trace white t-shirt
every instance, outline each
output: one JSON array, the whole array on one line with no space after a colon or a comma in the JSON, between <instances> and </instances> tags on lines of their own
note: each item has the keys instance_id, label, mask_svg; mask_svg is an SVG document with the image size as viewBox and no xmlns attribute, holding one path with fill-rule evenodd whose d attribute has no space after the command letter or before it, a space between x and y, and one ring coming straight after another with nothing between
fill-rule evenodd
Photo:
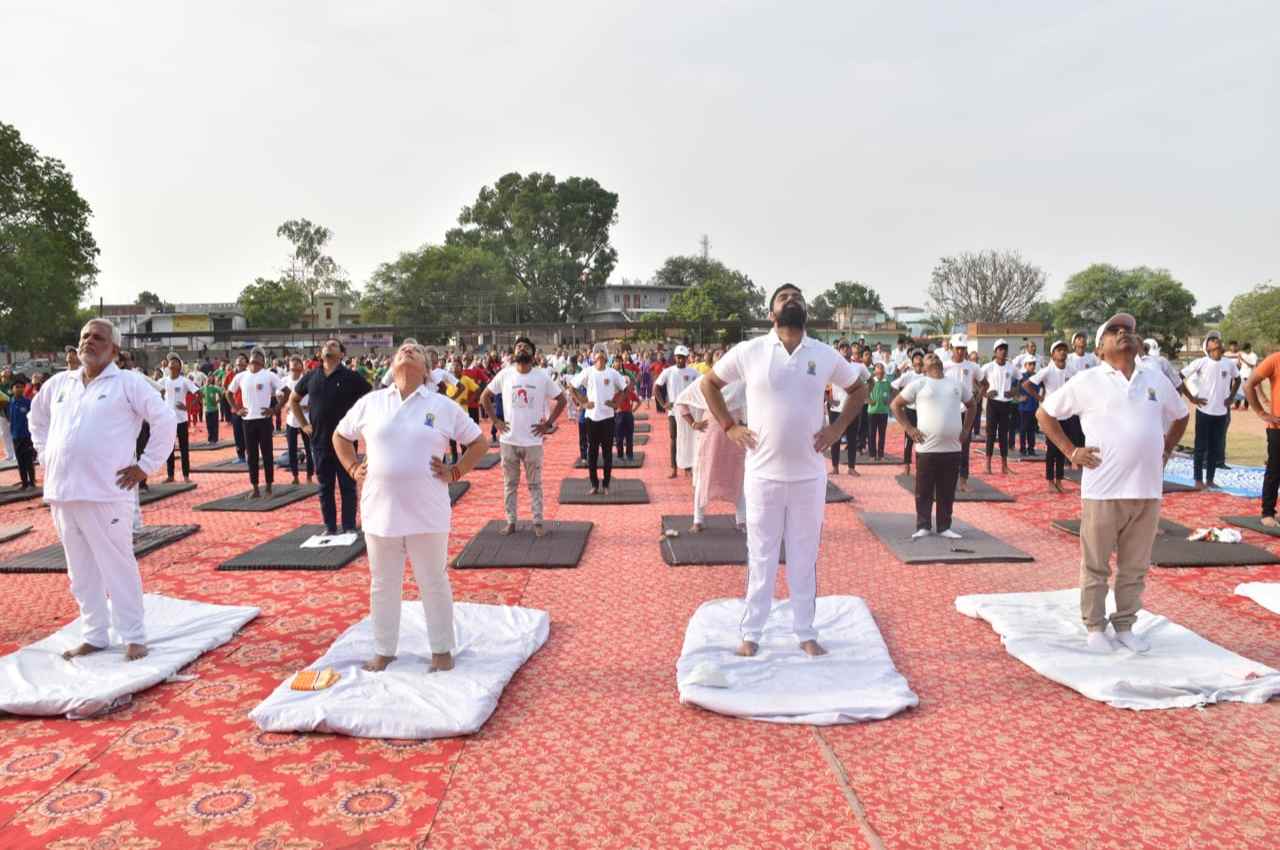
<instances>
[{"instance_id":1,"label":"white t-shirt","mask_svg":"<svg viewBox=\"0 0 1280 850\"><path fill-rule=\"evenodd\" d=\"M963 420L967 404L972 400L972 388L947 378L937 379L922 375L921 379L913 381L902 391L903 398L916 406L919 430L925 435L925 441L916 444L916 451L922 453L945 453L962 451L961 439L963 428Z\"/></svg>"},{"instance_id":2,"label":"white t-shirt","mask_svg":"<svg viewBox=\"0 0 1280 850\"><path fill-rule=\"evenodd\" d=\"M1206 404L1199 406L1199 410L1207 415L1222 416L1227 414L1232 382L1238 377L1238 370L1234 361L1224 356L1216 361L1206 355L1194 361L1182 370L1182 375L1186 380L1193 395L1206 401Z\"/></svg>"},{"instance_id":3,"label":"white t-shirt","mask_svg":"<svg viewBox=\"0 0 1280 850\"><path fill-rule=\"evenodd\" d=\"M1187 416L1186 407L1170 383L1160 372L1139 364L1129 379L1109 364L1103 363L1095 368L1078 373L1061 388L1047 397L1040 408L1059 420L1079 415L1086 446L1099 449L1102 464L1096 469L1085 468L1082 473L1081 493L1083 500L1162 499L1164 424Z\"/></svg>"},{"instance_id":4,"label":"white t-shirt","mask_svg":"<svg viewBox=\"0 0 1280 850\"><path fill-rule=\"evenodd\" d=\"M573 385L579 389L584 389L588 402L594 403L592 407L586 410L586 418L592 421L601 421L614 417L614 410L610 403L615 395L627 385L627 379L615 369L608 367L600 370L593 366L574 376Z\"/></svg>"},{"instance_id":5,"label":"white t-shirt","mask_svg":"<svg viewBox=\"0 0 1280 850\"><path fill-rule=\"evenodd\" d=\"M944 362L944 376L968 386L972 394L976 393L982 374L982 367L966 359L958 363L951 361Z\"/></svg>"},{"instance_id":6,"label":"white t-shirt","mask_svg":"<svg viewBox=\"0 0 1280 850\"><path fill-rule=\"evenodd\" d=\"M830 411L838 413L842 411L846 400L849 395L846 388L837 384L831 384L830 389L831 396ZM849 361L857 374L858 379L865 383L870 382L870 372L862 363L855 361Z\"/></svg>"},{"instance_id":7,"label":"white t-shirt","mask_svg":"<svg viewBox=\"0 0 1280 850\"><path fill-rule=\"evenodd\" d=\"M160 381L165 403L174 413L175 419L178 423L184 423L188 421L188 410L177 408L178 404L186 405L188 393L195 393L199 390L187 376L181 374L177 379L166 376Z\"/></svg>"},{"instance_id":8,"label":"white t-shirt","mask_svg":"<svg viewBox=\"0 0 1280 850\"><path fill-rule=\"evenodd\" d=\"M1167 358L1160 355L1142 355L1139 359L1144 365L1156 369L1165 375L1170 381L1176 389L1181 387L1183 383L1182 377L1179 371L1171 365Z\"/></svg>"},{"instance_id":9,"label":"white t-shirt","mask_svg":"<svg viewBox=\"0 0 1280 850\"><path fill-rule=\"evenodd\" d=\"M1258 361L1257 355L1252 352L1238 351L1238 369L1240 378L1242 383L1248 380L1253 370L1257 365Z\"/></svg>"},{"instance_id":10,"label":"white t-shirt","mask_svg":"<svg viewBox=\"0 0 1280 850\"><path fill-rule=\"evenodd\" d=\"M800 481L823 477L826 469L822 454L814 451L813 436L826 425L823 408L823 401L826 385L851 388L863 373L831 346L806 336L789 355L774 329L769 334L734 345L712 369L723 382L744 381L747 410L747 427L756 434L757 447L747 452L745 475L748 481L752 478L780 481Z\"/></svg>"},{"instance_id":11,"label":"white t-shirt","mask_svg":"<svg viewBox=\"0 0 1280 850\"><path fill-rule=\"evenodd\" d=\"M450 531L451 511L447 482L436 477L431 470L431 458L445 455L451 439L469 445L481 436L481 431L462 406L422 386L403 401L396 386L365 393L339 422L335 432L350 441L363 440L368 466L360 497L363 527L367 534L390 537Z\"/></svg>"},{"instance_id":12,"label":"white t-shirt","mask_svg":"<svg viewBox=\"0 0 1280 850\"><path fill-rule=\"evenodd\" d=\"M247 411L243 417L244 421L266 418L269 414L263 411L270 406L284 384L280 377L268 369L264 368L255 373L248 370L237 373L228 388L228 392L233 394L239 389L244 407Z\"/></svg>"},{"instance_id":13,"label":"white t-shirt","mask_svg":"<svg viewBox=\"0 0 1280 850\"><path fill-rule=\"evenodd\" d=\"M683 368L672 365L665 368L659 375L655 382L654 387L664 387L669 407L673 408L674 402L686 389L700 378L702 374L689 365ZM668 409L668 416L675 416L674 409Z\"/></svg>"},{"instance_id":14,"label":"white t-shirt","mask_svg":"<svg viewBox=\"0 0 1280 850\"><path fill-rule=\"evenodd\" d=\"M198 389L202 389L208 379L204 372L194 368L187 376Z\"/></svg>"},{"instance_id":15,"label":"white t-shirt","mask_svg":"<svg viewBox=\"0 0 1280 850\"><path fill-rule=\"evenodd\" d=\"M987 384L987 390L989 398L991 392L995 391L994 401L1010 401L1015 382L1020 380L1020 374L1010 362L1000 364L993 360L984 365L981 370L981 380Z\"/></svg>"},{"instance_id":16,"label":"white t-shirt","mask_svg":"<svg viewBox=\"0 0 1280 850\"><path fill-rule=\"evenodd\" d=\"M892 382L891 386L900 392L915 381L925 378L927 376L922 372L916 372L913 368L909 368L901 374ZM907 409L916 410L915 403L907 402Z\"/></svg>"},{"instance_id":17,"label":"white t-shirt","mask_svg":"<svg viewBox=\"0 0 1280 850\"><path fill-rule=\"evenodd\" d=\"M1068 365L1060 368L1052 362L1027 379L1036 386L1043 388L1046 396L1059 389L1069 381L1074 373Z\"/></svg>"},{"instance_id":18,"label":"white t-shirt","mask_svg":"<svg viewBox=\"0 0 1280 850\"><path fill-rule=\"evenodd\" d=\"M308 423L304 422L298 422L292 411L291 405L288 405L288 396L287 394L285 402L287 412L286 425L290 427L299 429ZM293 378L291 373L282 379L283 383L283 387L291 392L302 379L306 376L307 372L304 370L298 378ZM309 402L310 394L302 396L300 403L304 413L304 417L309 416Z\"/></svg>"},{"instance_id":19,"label":"white t-shirt","mask_svg":"<svg viewBox=\"0 0 1280 850\"><path fill-rule=\"evenodd\" d=\"M534 367L527 373L522 374L515 366L507 366L500 371L487 383L487 389L495 395L501 394L503 409L503 417L509 426L508 431L500 436L500 443L523 447L542 446L543 437L533 432L532 427L546 418L548 402L562 394L560 386L542 369Z\"/></svg>"},{"instance_id":20,"label":"white t-shirt","mask_svg":"<svg viewBox=\"0 0 1280 850\"><path fill-rule=\"evenodd\" d=\"M1067 358L1067 367L1077 373L1098 366L1100 362L1096 355L1090 351L1082 355L1078 355L1073 351L1068 353Z\"/></svg>"}]
</instances>

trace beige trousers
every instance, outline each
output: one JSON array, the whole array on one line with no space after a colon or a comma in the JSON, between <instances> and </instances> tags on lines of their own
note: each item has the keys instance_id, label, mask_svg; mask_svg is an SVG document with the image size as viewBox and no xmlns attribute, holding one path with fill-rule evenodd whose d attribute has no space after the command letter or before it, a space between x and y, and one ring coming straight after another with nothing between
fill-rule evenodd
<instances>
[{"instance_id":1,"label":"beige trousers","mask_svg":"<svg viewBox=\"0 0 1280 850\"><path fill-rule=\"evenodd\" d=\"M1080 533L1082 556L1080 579L1082 620L1089 631L1103 631L1107 626L1106 606L1111 554L1115 552L1117 562L1114 592L1116 609L1109 622L1117 632L1131 630L1141 606L1146 574L1150 566L1153 544L1158 527L1160 499L1128 499L1088 500L1082 501L1083 509Z\"/></svg>"}]
</instances>

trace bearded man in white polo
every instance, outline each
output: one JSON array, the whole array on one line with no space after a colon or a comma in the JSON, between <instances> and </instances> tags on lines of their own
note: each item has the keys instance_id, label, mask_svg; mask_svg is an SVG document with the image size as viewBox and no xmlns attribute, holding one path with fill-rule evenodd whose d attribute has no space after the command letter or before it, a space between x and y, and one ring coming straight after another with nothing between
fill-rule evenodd
<instances>
[{"instance_id":1,"label":"bearded man in white polo","mask_svg":"<svg viewBox=\"0 0 1280 850\"><path fill-rule=\"evenodd\" d=\"M134 488L164 466L174 443L177 423L172 410L143 375L117 367L120 333L109 321L93 318L81 331L78 353L81 367L54 375L33 398L29 421L33 442L45 470L44 495L66 555L71 591L79 606L83 628L82 644L62 654L68 659L108 648L111 626L125 645L126 661L146 656L142 583L133 550L132 519L136 498ZM151 428L146 449L135 462L136 437L144 422Z\"/></svg>"},{"instance_id":2,"label":"bearded man in white polo","mask_svg":"<svg viewBox=\"0 0 1280 850\"><path fill-rule=\"evenodd\" d=\"M806 310L802 292L792 284L783 284L770 298L770 316L775 327L769 334L735 345L699 383L710 413L733 441L747 450L744 478L749 573L738 654L748 656L756 654L771 607L781 544L785 541L794 633L801 649L810 655L826 654L813 627L816 602L816 563L824 514L827 477L823 453L844 433L860 413L868 392L868 372L862 364L848 361L832 347L805 335ZM735 421L721 391L733 381L744 381L747 425ZM826 386L844 387L848 394L839 417L828 425L823 417Z\"/></svg>"},{"instance_id":3,"label":"bearded man in white polo","mask_svg":"<svg viewBox=\"0 0 1280 850\"><path fill-rule=\"evenodd\" d=\"M1081 572L1081 611L1090 651L1107 652L1115 649L1106 633L1108 619L1106 611L1111 554L1116 552L1115 609L1109 620L1121 645L1139 654L1150 649L1146 640L1131 631L1139 610L1159 519L1165 464L1186 429L1189 415L1177 391L1161 372L1137 362L1142 346L1133 315L1120 312L1098 327L1094 346L1102 360L1098 366L1078 373L1046 397L1036 413L1042 431L1073 463L1082 467ZM1079 415L1085 446L1075 447L1059 421ZM1172 422L1166 433L1164 422Z\"/></svg>"}]
</instances>

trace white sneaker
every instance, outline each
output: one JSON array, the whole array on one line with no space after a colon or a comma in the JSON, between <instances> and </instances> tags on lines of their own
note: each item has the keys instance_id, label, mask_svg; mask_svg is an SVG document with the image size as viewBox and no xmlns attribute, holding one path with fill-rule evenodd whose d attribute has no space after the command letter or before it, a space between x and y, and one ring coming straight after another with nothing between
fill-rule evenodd
<instances>
[{"instance_id":1,"label":"white sneaker","mask_svg":"<svg viewBox=\"0 0 1280 850\"><path fill-rule=\"evenodd\" d=\"M1115 647L1108 635L1103 631L1090 631L1087 637L1086 644L1089 651L1097 653L1110 653L1114 651Z\"/></svg>"},{"instance_id":2,"label":"white sneaker","mask_svg":"<svg viewBox=\"0 0 1280 850\"><path fill-rule=\"evenodd\" d=\"M917 540L931 535L932 531L928 529L918 529L912 536L912 540Z\"/></svg>"},{"instance_id":3,"label":"white sneaker","mask_svg":"<svg viewBox=\"0 0 1280 850\"><path fill-rule=\"evenodd\" d=\"M962 539L962 535L952 529L949 529L939 532L939 535L944 538L955 540Z\"/></svg>"},{"instance_id":4,"label":"white sneaker","mask_svg":"<svg viewBox=\"0 0 1280 850\"><path fill-rule=\"evenodd\" d=\"M1118 631L1116 634L1116 639L1121 645L1135 653L1141 654L1150 651L1150 643L1144 638L1130 631Z\"/></svg>"}]
</instances>

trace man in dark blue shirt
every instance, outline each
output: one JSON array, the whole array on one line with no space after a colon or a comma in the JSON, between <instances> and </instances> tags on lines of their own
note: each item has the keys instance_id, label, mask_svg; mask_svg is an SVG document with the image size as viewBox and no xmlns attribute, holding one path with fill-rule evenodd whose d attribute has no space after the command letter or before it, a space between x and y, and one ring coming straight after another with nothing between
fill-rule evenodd
<instances>
[{"instance_id":1,"label":"man in dark blue shirt","mask_svg":"<svg viewBox=\"0 0 1280 850\"><path fill-rule=\"evenodd\" d=\"M25 397L28 381L24 374L18 373L13 376L12 385L12 393L8 408L8 426L13 442L20 478L19 490L36 487L35 466L36 454L28 425L28 417L31 406L31 400Z\"/></svg>"},{"instance_id":2,"label":"man in dark blue shirt","mask_svg":"<svg viewBox=\"0 0 1280 850\"><path fill-rule=\"evenodd\" d=\"M342 532L356 531L357 495L355 481L342 466L332 446L332 437L337 425L359 398L372 389L367 381L358 373L341 364L346 348L337 338L327 339L322 348L322 365L305 374L293 389L289 401L295 420L306 423L302 430L310 436L318 482L322 514L327 533L337 534L337 508L335 503L334 484L340 489L342 504ZM309 398L309 409L305 413L300 404L303 397Z\"/></svg>"}]
</instances>

